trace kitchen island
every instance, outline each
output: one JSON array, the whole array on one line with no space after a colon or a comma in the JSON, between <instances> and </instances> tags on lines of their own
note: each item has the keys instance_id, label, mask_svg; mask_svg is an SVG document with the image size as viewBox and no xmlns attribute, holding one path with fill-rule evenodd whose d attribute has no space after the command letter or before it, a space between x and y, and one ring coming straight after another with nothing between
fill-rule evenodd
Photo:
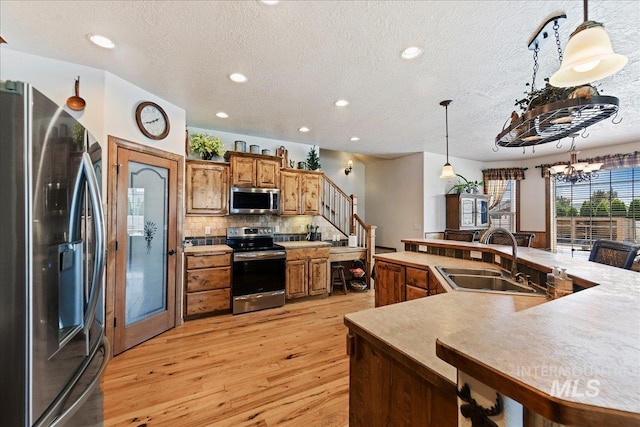
<instances>
[{"instance_id":1,"label":"kitchen island","mask_svg":"<svg viewBox=\"0 0 640 427\"><path fill-rule=\"evenodd\" d=\"M415 426L457 426L456 376L464 373L522 404L529 415L540 414L551 421L574 425L638 425L640 418L640 277L638 273L587 262L579 262L535 249L519 250L522 262L548 271L559 263L567 267L578 283L591 284L593 288L550 302L539 296L500 295L480 292L454 291L432 266L487 266L488 263L463 258L465 249L480 253L485 261L496 256L509 260L511 248L505 246L418 239L405 242L427 250L431 245L449 250L449 256L412 252L377 255L375 259L429 269L447 292L429 297L346 315L345 324L349 327L348 350L351 356L350 425L391 425L384 421ZM581 387L598 384L598 394L586 389L560 396L553 396L569 380Z\"/></svg>"}]
</instances>

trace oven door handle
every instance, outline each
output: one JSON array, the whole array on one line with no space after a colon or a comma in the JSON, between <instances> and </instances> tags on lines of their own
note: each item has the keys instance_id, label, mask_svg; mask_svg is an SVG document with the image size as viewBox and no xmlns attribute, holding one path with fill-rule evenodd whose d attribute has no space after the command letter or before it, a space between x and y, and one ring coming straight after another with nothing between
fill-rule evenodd
<instances>
[{"instance_id":1,"label":"oven door handle","mask_svg":"<svg viewBox=\"0 0 640 427\"><path fill-rule=\"evenodd\" d=\"M254 252L238 253L234 253L234 261L240 261L244 260L249 261L253 261L269 259L282 259L286 257L285 251L278 251L274 252L266 253Z\"/></svg>"}]
</instances>

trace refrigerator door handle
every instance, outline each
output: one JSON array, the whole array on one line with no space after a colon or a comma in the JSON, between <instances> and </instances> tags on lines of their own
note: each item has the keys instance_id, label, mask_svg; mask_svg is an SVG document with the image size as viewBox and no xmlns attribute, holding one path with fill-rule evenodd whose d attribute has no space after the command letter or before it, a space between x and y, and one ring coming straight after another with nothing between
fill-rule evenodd
<instances>
[{"instance_id":1,"label":"refrigerator door handle","mask_svg":"<svg viewBox=\"0 0 640 427\"><path fill-rule=\"evenodd\" d=\"M95 317L105 265L106 252L105 233L105 224L104 213L101 196L96 176L93 169L93 164L90 156L87 152L83 153L82 163L88 186L88 191L92 206L93 212L95 234L96 252L87 309L85 313L84 324L84 330L88 333Z\"/></svg>"},{"instance_id":2,"label":"refrigerator door handle","mask_svg":"<svg viewBox=\"0 0 640 427\"><path fill-rule=\"evenodd\" d=\"M56 416L53 415L54 411L59 410L66 400L86 368L76 374L61 393L48 412L43 415L34 425L34 427L56 427L63 426L68 420L86 401L99 383L99 381L106 368L107 364L110 359L111 348L109 340L102 334L102 346L98 345L87 360L93 360L93 359L101 347L103 350L103 360L99 368L94 376L78 398L62 413Z\"/></svg>"}]
</instances>

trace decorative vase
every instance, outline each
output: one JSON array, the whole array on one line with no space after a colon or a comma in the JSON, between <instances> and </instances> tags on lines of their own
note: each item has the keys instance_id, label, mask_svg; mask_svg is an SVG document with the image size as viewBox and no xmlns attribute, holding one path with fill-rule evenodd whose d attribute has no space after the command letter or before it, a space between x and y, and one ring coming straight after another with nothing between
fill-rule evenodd
<instances>
[{"instance_id":1,"label":"decorative vase","mask_svg":"<svg viewBox=\"0 0 640 427\"><path fill-rule=\"evenodd\" d=\"M209 152L202 152L200 155L202 160L212 160L213 158L213 153Z\"/></svg>"}]
</instances>

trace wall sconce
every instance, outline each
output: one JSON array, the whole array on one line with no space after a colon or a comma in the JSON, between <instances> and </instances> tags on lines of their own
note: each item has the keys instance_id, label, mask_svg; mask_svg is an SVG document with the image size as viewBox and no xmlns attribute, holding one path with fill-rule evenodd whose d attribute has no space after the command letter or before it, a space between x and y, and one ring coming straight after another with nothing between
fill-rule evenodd
<instances>
[{"instance_id":1,"label":"wall sconce","mask_svg":"<svg viewBox=\"0 0 640 427\"><path fill-rule=\"evenodd\" d=\"M345 175L349 175L352 172L353 162L352 160L349 160L346 168L345 169Z\"/></svg>"}]
</instances>

